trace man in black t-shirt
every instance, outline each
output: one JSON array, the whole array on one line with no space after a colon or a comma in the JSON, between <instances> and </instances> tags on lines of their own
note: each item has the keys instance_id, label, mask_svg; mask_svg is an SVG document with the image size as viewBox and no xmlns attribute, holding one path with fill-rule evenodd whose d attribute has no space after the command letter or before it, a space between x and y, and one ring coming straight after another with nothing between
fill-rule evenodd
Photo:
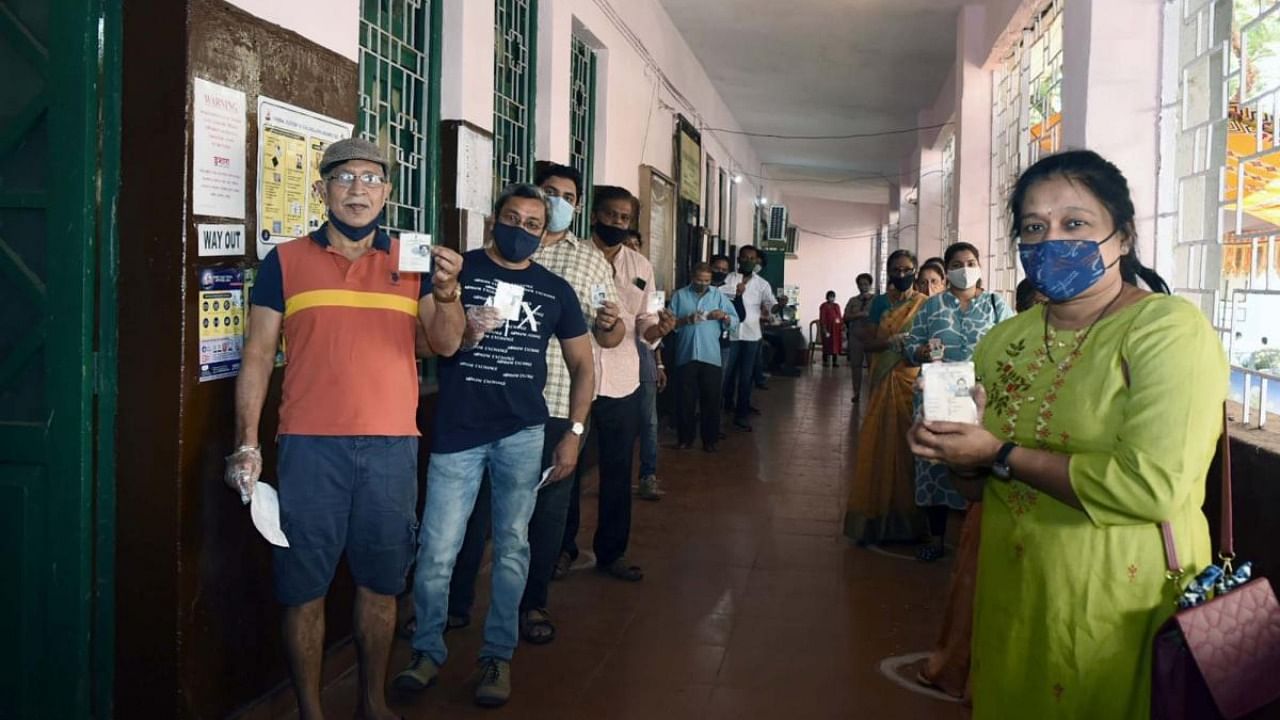
<instances>
[{"instance_id":1,"label":"man in black t-shirt","mask_svg":"<svg viewBox=\"0 0 1280 720\"><path fill-rule=\"evenodd\" d=\"M543 470L544 427L549 415L543 394L547 374L546 349L553 336L560 344L570 375L570 418L574 423L564 439L579 442L595 389L592 349L577 294L565 280L529 259L540 246L550 208L546 196L535 186L520 184L508 187L499 197L490 224L488 248L467 253L459 282L462 302L467 309L468 326L460 351L439 361L439 397L414 584L417 625L410 665L395 678L397 688L420 691L434 681L448 653L443 640L452 571L485 470L489 472L492 491L493 561L491 601L480 658L481 670L475 701L484 706L504 705L510 694L510 661L518 640L518 608L530 565L527 532ZM558 482L572 475L578 454L576 450L556 459L547 470L546 482Z\"/></svg>"}]
</instances>

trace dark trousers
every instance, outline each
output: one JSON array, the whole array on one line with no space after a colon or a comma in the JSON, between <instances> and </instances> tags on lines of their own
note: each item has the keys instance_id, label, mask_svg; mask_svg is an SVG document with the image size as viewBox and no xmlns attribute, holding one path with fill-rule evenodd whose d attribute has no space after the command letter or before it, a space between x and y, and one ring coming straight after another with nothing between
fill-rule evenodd
<instances>
[{"instance_id":1,"label":"dark trousers","mask_svg":"<svg viewBox=\"0 0 1280 720\"><path fill-rule=\"evenodd\" d=\"M722 381L722 372L720 366L698 361L692 361L676 368L676 381L679 399L678 420L678 441L682 444L692 444L695 434L695 415L700 411L701 438L705 446L718 442L719 428L719 400Z\"/></svg>"},{"instance_id":2,"label":"dark trousers","mask_svg":"<svg viewBox=\"0 0 1280 720\"><path fill-rule=\"evenodd\" d=\"M548 588L560 548L572 484L577 479L575 475L544 487L539 492L529 527L530 560L526 587L520 605L521 610L546 608L548 601ZM475 598L475 586L491 522L489 495L491 488L486 475L467 527L464 543L458 555L450 585L449 616L469 616ZM541 465L543 469L550 467L555 449L572 425L567 419L549 418L545 426L545 439Z\"/></svg>"},{"instance_id":3,"label":"dark trousers","mask_svg":"<svg viewBox=\"0 0 1280 720\"><path fill-rule=\"evenodd\" d=\"M592 417L599 444L599 503L598 522L593 544L598 566L604 567L624 556L628 546L631 522L633 455L639 431L639 390L626 397L620 398L599 397L593 405Z\"/></svg>"},{"instance_id":4,"label":"dark trousers","mask_svg":"<svg viewBox=\"0 0 1280 720\"><path fill-rule=\"evenodd\" d=\"M754 386L754 376L760 350L760 341L734 341L731 356L731 363L725 378L725 406L732 406L736 418L745 419L749 416L752 390Z\"/></svg>"}]
</instances>

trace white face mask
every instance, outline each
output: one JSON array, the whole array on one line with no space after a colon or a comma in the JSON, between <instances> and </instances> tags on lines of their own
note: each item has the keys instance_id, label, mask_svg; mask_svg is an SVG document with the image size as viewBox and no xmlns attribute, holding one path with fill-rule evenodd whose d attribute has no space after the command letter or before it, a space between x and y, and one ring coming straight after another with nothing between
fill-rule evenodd
<instances>
[{"instance_id":1,"label":"white face mask","mask_svg":"<svg viewBox=\"0 0 1280 720\"><path fill-rule=\"evenodd\" d=\"M975 287L982 278L981 268L972 266L966 266L952 269L948 273L948 281L953 287L964 290Z\"/></svg>"}]
</instances>

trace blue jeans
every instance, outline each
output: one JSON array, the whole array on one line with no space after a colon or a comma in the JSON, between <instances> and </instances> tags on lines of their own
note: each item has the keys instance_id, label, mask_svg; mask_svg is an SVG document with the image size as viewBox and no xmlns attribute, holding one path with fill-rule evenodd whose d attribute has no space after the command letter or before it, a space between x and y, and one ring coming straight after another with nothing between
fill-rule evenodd
<instances>
[{"instance_id":1,"label":"blue jeans","mask_svg":"<svg viewBox=\"0 0 1280 720\"><path fill-rule=\"evenodd\" d=\"M530 560L528 529L536 498L534 490L540 479L544 429L539 425L478 447L454 453L433 453L430 460L426 503L421 526L414 584L414 601L418 624L412 643L414 650L426 654L439 666L448 658L443 633L446 622L451 576L478 493L484 471L488 469L492 491L491 505L494 543L491 599L480 657L510 660L518 641L518 607L526 582Z\"/></svg>"},{"instance_id":2,"label":"blue jeans","mask_svg":"<svg viewBox=\"0 0 1280 720\"><path fill-rule=\"evenodd\" d=\"M639 477L657 474L658 445L657 386L656 381L640 381L640 464Z\"/></svg>"},{"instance_id":3,"label":"blue jeans","mask_svg":"<svg viewBox=\"0 0 1280 720\"><path fill-rule=\"evenodd\" d=\"M754 378L761 341L734 341L731 345L729 366L725 369L724 386L724 396L726 407L733 406L735 419L744 420L749 416L751 396L754 385Z\"/></svg>"}]
</instances>

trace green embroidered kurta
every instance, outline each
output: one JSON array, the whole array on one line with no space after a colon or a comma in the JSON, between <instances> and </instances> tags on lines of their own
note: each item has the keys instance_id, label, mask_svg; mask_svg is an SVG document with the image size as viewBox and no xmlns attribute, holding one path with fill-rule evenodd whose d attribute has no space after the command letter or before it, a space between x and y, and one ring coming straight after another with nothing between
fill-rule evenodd
<instances>
[{"instance_id":1,"label":"green embroidered kurta","mask_svg":"<svg viewBox=\"0 0 1280 720\"><path fill-rule=\"evenodd\" d=\"M1051 335L1052 361L1045 354L1043 305L996 327L981 341L975 356L977 372L990 394L984 425L1000 438L1071 455L1070 480L1087 512L1069 507L1021 483L989 480L985 489L973 649L974 718L1148 718L1152 640L1157 627L1173 612L1176 593L1166 577L1159 521L1171 520L1182 563L1193 573L1212 560L1207 524L1202 512L1206 473L1215 452L1229 371L1222 346L1202 312L1183 299L1153 294L1099 322L1065 374L1057 368L1070 359L1080 333L1063 331Z\"/></svg>"}]
</instances>

